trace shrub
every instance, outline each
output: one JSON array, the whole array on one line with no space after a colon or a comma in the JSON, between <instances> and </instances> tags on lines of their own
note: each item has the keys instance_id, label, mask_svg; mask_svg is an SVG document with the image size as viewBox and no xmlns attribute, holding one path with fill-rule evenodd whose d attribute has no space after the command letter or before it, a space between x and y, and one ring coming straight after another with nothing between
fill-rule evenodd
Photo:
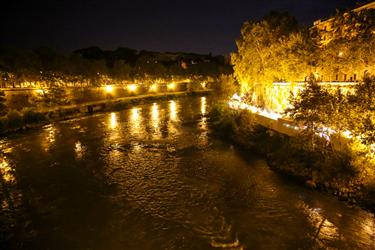
<instances>
[{"instance_id":1,"label":"shrub","mask_svg":"<svg viewBox=\"0 0 375 250\"><path fill-rule=\"evenodd\" d=\"M24 124L23 118L21 113L16 110L13 110L9 111L6 117L7 117L8 123L8 128L14 130L21 129Z\"/></svg>"}]
</instances>

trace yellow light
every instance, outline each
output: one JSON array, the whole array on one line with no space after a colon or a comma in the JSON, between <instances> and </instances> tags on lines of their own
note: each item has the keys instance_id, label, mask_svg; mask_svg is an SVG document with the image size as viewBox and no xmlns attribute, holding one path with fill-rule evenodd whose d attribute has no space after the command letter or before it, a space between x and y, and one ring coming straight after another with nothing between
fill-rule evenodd
<instances>
[{"instance_id":1,"label":"yellow light","mask_svg":"<svg viewBox=\"0 0 375 250\"><path fill-rule=\"evenodd\" d=\"M152 84L149 89L150 92L157 92L158 87L156 83L154 84Z\"/></svg>"},{"instance_id":2,"label":"yellow light","mask_svg":"<svg viewBox=\"0 0 375 250\"><path fill-rule=\"evenodd\" d=\"M113 86L109 85L106 85L105 88L105 90L107 93L111 93L113 90Z\"/></svg>"},{"instance_id":3,"label":"yellow light","mask_svg":"<svg viewBox=\"0 0 375 250\"><path fill-rule=\"evenodd\" d=\"M110 127L111 129L115 129L116 128L118 124L117 119L117 117L116 113L112 112L110 116Z\"/></svg>"},{"instance_id":4,"label":"yellow light","mask_svg":"<svg viewBox=\"0 0 375 250\"><path fill-rule=\"evenodd\" d=\"M170 112L170 117L172 121L176 121L177 119L177 106L175 101L171 100L169 104Z\"/></svg>"},{"instance_id":5,"label":"yellow light","mask_svg":"<svg viewBox=\"0 0 375 250\"><path fill-rule=\"evenodd\" d=\"M175 83L171 83L167 85L167 89L170 90L174 90L176 86L175 87Z\"/></svg>"},{"instance_id":6,"label":"yellow light","mask_svg":"<svg viewBox=\"0 0 375 250\"><path fill-rule=\"evenodd\" d=\"M201 85L203 89L205 89L207 84L205 83L207 82L202 82Z\"/></svg>"},{"instance_id":7,"label":"yellow light","mask_svg":"<svg viewBox=\"0 0 375 250\"><path fill-rule=\"evenodd\" d=\"M45 94L47 91L43 89L36 89L35 92L40 95Z\"/></svg>"},{"instance_id":8,"label":"yellow light","mask_svg":"<svg viewBox=\"0 0 375 250\"><path fill-rule=\"evenodd\" d=\"M129 84L127 87L128 91L131 92L135 92L137 89L137 85L135 84Z\"/></svg>"},{"instance_id":9,"label":"yellow light","mask_svg":"<svg viewBox=\"0 0 375 250\"><path fill-rule=\"evenodd\" d=\"M340 57L342 57L344 53L340 51L338 55Z\"/></svg>"},{"instance_id":10,"label":"yellow light","mask_svg":"<svg viewBox=\"0 0 375 250\"><path fill-rule=\"evenodd\" d=\"M206 97L201 97L201 114L204 115L206 114Z\"/></svg>"}]
</instances>

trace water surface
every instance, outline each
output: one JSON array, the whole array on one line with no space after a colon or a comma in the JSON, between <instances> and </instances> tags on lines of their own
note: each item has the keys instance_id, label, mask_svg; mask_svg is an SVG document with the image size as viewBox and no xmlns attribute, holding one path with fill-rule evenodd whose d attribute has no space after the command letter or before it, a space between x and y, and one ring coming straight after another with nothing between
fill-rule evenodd
<instances>
[{"instance_id":1,"label":"water surface","mask_svg":"<svg viewBox=\"0 0 375 250\"><path fill-rule=\"evenodd\" d=\"M308 190L270 171L264 160L238 149L227 143L214 138L210 135L208 109L215 102L206 96L166 101L142 105L118 112L107 113L56 123L19 135L1 139L0 146L0 191L0 248L39 249L375 249L375 220L372 214L357 208L351 208L329 196Z\"/></svg>"}]
</instances>

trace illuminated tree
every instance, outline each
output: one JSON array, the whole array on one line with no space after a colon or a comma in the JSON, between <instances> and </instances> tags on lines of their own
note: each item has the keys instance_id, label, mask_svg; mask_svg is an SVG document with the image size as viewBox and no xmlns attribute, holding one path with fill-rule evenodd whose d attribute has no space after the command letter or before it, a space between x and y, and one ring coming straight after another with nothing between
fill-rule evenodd
<instances>
[{"instance_id":1,"label":"illuminated tree","mask_svg":"<svg viewBox=\"0 0 375 250\"><path fill-rule=\"evenodd\" d=\"M234 66L234 73L236 78L240 83L242 92L252 92L258 99L258 105L267 106L267 91L274 81L293 82L302 81L308 72L313 59L311 58L313 47L306 32L301 32L297 31L296 22L294 18L284 13L273 12L261 21L257 22L246 22L241 29L241 36L237 43L238 51L232 55L232 63Z\"/></svg>"}]
</instances>

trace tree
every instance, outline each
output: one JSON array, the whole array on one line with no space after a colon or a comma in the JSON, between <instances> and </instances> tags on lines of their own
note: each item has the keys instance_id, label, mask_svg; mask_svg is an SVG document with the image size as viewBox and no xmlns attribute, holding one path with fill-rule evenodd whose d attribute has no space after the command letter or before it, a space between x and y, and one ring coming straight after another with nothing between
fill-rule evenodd
<instances>
[{"instance_id":1,"label":"tree","mask_svg":"<svg viewBox=\"0 0 375 250\"><path fill-rule=\"evenodd\" d=\"M271 105L272 101L267 94L269 89L275 81L292 82L302 81L308 73L311 64L313 64L314 58L311 56L313 51L313 45L309 40L308 32L297 31L296 20L285 13L279 13L273 12L258 22L246 22L241 29L241 36L237 43L238 52L232 55L232 62L234 69L234 74L241 87L242 93L250 93L254 98L258 105L265 106Z\"/></svg>"}]
</instances>

